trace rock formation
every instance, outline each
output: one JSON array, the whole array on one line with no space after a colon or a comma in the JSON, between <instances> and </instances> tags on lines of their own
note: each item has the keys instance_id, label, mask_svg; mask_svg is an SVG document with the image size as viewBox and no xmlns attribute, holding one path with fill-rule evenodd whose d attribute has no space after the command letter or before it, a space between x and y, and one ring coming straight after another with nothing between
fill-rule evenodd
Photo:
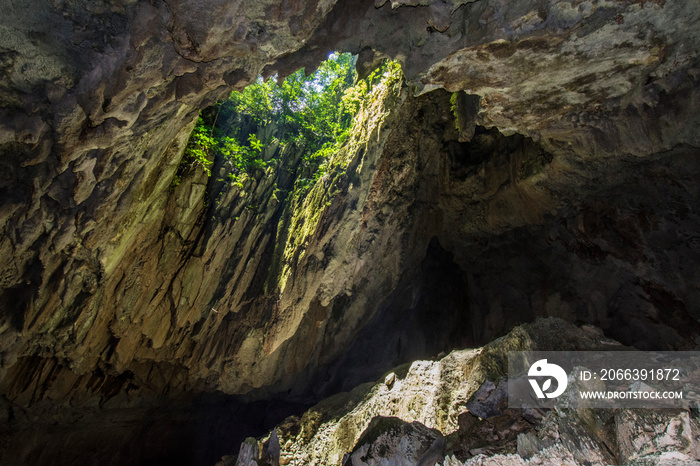
<instances>
[{"instance_id":1,"label":"rock formation","mask_svg":"<svg viewBox=\"0 0 700 466\"><path fill-rule=\"evenodd\" d=\"M391 373L393 384L381 382L363 384L352 390L326 399L303 414L285 419L261 444L267 445L272 438L277 446L273 455L261 464L313 465L340 464L353 466L396 465L486 465L500 466L534 464L598 465L617 464L641 465L658 464L696 465L700 456L700 419L697 410L669 410L565 408L520 410L507 408L506 392L503 386L509 351L602 351L631 349L605 337L594 327L579 328L556 318L548 318L514 328L511 332L479 349L455 351L437 361L417 361L400 367ZM235 466L255 465L243 452L262 448L248 440L242 447Z\"/></svg>"},{"instance_id":2,"label":"rock formation","mask_svg":"<svg viewBox=\"0 0 700 466\"><path fill-rule=\"evenodd\" d=\"M220 394L308 403L374 379L396 365L454 349L483 345L521 323L548 316L595 324L610 338L639 349L695 349L700 335L699 196L698 34L700 10L694 2L518 0L326 1L52 1L7 3L0 19L0 191L0 255L0 387L5 439L0 454L16 462L72 461L70 442L105 446L101 462L142 460L151 438L168 438L161 447L184 444L188 424L213 424L206 407L226 405ZM358 69L366 73L386 55L402 62L406 82L390 79L376 89L358 117L351 142L333 158L334 169L303 193L295 188L294 172L300 154L290 150L278 167L250 179L242 189L225 184L226 164L217 159L210 179L199 167L180 168L185 143L199 110L263 75L281 78L299 68L312 69L334 49L359 54ZM200 451L214 441L203 435L186 449ZM163 433L148 420L173 414ZM234 425L251 416L236 403ZM272 409L275 421L288 413Z\"/></svg>"}]
</instances>

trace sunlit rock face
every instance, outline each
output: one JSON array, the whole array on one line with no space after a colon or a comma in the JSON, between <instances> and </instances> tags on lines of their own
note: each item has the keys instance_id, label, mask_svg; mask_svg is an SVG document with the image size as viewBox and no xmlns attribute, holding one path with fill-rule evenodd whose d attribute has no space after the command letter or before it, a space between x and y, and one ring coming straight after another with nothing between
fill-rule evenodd
<instances>
[{"instance_id":1,"label":"sunlit rock face","mask_svg":"<svg viewBox=\"0 0 700 466\"><path fill-rule=\"evenodd\" d=\"M150 406L161 398L188 400L191 395L216 391L256 398L275 396L308 401L371 379L397 364L455 348L484 344L518 324L544 315L597 324L611 337L635 348L693 349L699 336L698 149L699 8L693 2L429 1L168 1L162 2L12 2L0 18L0 206L0 390L9 403L3 413L8 425L25 427L52 416L70 418L61 407L86 411ZM260 175L241 189L225 184L226 164L217 160L212 178L194 166L176 187L172 182L197 111L264 74L283 76L301 67L314 68L332 49L359 53L359 70L365 74L385 55L402 61L409 87L383 88L359 119L353 146L337 156L343 166L320 180L304 198L279 194L293 189L293 174L301 154L290 151L275 174ZM18 407L41 406L24 418ZM458 92L452 112L449 92Z\"/></svg>"}]
</instances>

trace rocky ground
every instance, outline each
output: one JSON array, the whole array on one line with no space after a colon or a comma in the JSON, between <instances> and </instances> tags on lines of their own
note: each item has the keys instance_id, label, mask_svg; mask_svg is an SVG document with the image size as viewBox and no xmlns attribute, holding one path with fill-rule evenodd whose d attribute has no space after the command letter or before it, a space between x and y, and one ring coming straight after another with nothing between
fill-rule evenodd
<instances>
[{"instance_id":1,"label":"rocky ground","mask_svg":"<svg viewBox=\"0 0 700 466\"><path fill-rule=\"evenodd\" d=\"M357 466L402 465L444 466L481 465L700 465L700 414L697 409L594 409L590 408L514 409L507 408L507 359L509 351L606 351L631 349L603 336L601 329L590 326L577 327L557 318L546 318L519 327L479 349L457 350L440 359L413 362L390 371L382 381L365 384L322 401L299 417L293 416L280 423L266 438L245 440L237 457L225 457L218 465L254 466L263 465L328 465L339 464Z\"/></svg>"}]
</instances>

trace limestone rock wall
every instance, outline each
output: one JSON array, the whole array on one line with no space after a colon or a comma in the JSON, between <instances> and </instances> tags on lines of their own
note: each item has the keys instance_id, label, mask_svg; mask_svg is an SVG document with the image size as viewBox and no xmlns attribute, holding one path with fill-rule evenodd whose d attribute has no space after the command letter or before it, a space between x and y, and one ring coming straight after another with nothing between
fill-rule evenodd
<instances>
[{"instance_id":1,"label":"limestone rock wall","mask_svg":"<svg viewBox=\"0 0 700 466\"><path fill-rule=\"evenodd\" d=\"M642 349L693 349L698 342L698 276L693 265L699 259L694 247L699 192L692 182L698 169L695 148L684 146L642 158L590 160L584 166L567 164L571 154L547 151L546 145L520 135L508 136L477 126L471 142L460 142L446 93L435 92L409 101L401 109L401 122L385 146L379 172L387 168L392 175L382 177L376 189L389 205L374 212L368 219L368 231L382 232L396 224L391 215L402 206L407 206L409 241L400 278L391 295L384 297L371 321L361 329L346 352L318 376L314 386L350 390L356 381L376 377L388 367L419 358L419 353L434 355L453 348L474 347L500 336L516 325L543 316L559 316L572 322L591 322L624 343ZM668 185L670 179L678 180L679 185Z\"/></svg>"},{"instance_id":2,"label":"limestone rock wall","mask_svg":"<svg viewBox=\"0 0 700 466\"><path fill-rule=\"evenodd\" d=\"M148 314L143 330L130 332L130 338L152 337L161 339L150 296L134 296L134 289L155 287L177 271L198 213L194 211L203 187L200 180L169 219L177 224L175 236L161 229L168 207L179 200L170 200L169 186L182 155L183 145L199 110L233 88L251 82L266 62L299 46L331 5L314 3L282 8L274 2L120 2L13 2L5 7L1 27L3 66L0 103L2 110L2 247L3 260L1 300L3 372L25 354L58 359L79 374L94 368L97 361L109 359L122 339L124 328ZM162 277L151 275L153 268L144 267L144 251L164 253Z\"/></svg>"}]
</instances>

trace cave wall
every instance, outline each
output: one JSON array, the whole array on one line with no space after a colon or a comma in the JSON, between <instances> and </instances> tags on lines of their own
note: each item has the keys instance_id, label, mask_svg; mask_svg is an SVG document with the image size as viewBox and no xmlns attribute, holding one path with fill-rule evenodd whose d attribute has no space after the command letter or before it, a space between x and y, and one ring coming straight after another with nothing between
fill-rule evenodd
<instances>
[{"instance_id":1,"label":"cave wall","mask_svg":"<svg viewBox=\"0 0 700 466\"><path fill-rule=\"evenodd\" d=\"M699 200L697 148L684 145L645 157L589 160L584 170L559 165L567 157L519 134L509 136L477 126L470 142L460 142L448 93L437 91L408 101L402 106L400 122L383 148L379 173L388 168L389 172L374 189L392 203L371 215L367 230L377 232L391 230L399 222L390 215L406 208L401 218L406 223L404 265L392 294L383 296L376 311L339 360L323 365L312 386L322 394L351 389L359 382L373 381L391 367L408 362L455 348L480 346L502 335L516 325L552 315L572 322L593 324L625 345L648 350L688 350L696 348L700 337L699 278L695 265L700 258L696 248Z\"/></svg>"},{"instance_id":2,"label":"cave wall","mask_svg":"<svg viewBox=\"0 0 700 466\"><path fill-rule=\"evenodd\" d=\"M698 146L698 8L691 2L490 1L194 2L169 0L164 2L13 2L1 19L0 211L2 268L0 272L0 391L14 403L25 407L43 401L118 408L154 397L215 390L250 396L317 396L374 376L379 370L415 356L410 345L396 343L367 369L367 351L388 332L416 340L426 316L465 313L455 321L466 333L437 332L421 349L427 353L488 341L516 324L546 315L595 323L621 342L643 348L692 348L698 333ZM218 161L212 179L194 166L178 187L171 184L198 110L253 80L260 73L285 75L302 66L312 68L333 49L360 53L360 72L385 55L402 61L408 86L386 88L366 110L338 171L318 182L306 197L278 198L279 189L293 191L283 172L250 181L242 191L222 185L227 168ZM460 293L437 304L444 308L431 315L430 264L436 255ZM458 92L457 128L447 92ZM300 154L289 153L288 170Z\"/></svg>"},{"instance_id":3,"label":"cave wall","mask_svg":"<svg viewBox=\"0 0 700 466\"><path fill-rule=\"evenodd\" d=\"M147 313L151 297L114 298L121 288L149 288L168 280L180 267L178 250L185 248L198 212L194 209L201 186L195 188L175 209L176 230L172 244L160 237L169 206L169 187L182 155L183 146L199 109L225 95L231 88L251 81L268 60L299 45L322 16L327 5L298 5L282 8L273 2L211 2L192 4L185 2L12 2L2 17L3 76L2 81L2 254L5 259L2 271L2 370L14 365L19 355L58 356L78 374L84 373L114 351L133 311ZM153 269L144 266L143 251L161 251L173 261L164 266L163 277L150 275Z\"/></svg>"}]
</instances>

